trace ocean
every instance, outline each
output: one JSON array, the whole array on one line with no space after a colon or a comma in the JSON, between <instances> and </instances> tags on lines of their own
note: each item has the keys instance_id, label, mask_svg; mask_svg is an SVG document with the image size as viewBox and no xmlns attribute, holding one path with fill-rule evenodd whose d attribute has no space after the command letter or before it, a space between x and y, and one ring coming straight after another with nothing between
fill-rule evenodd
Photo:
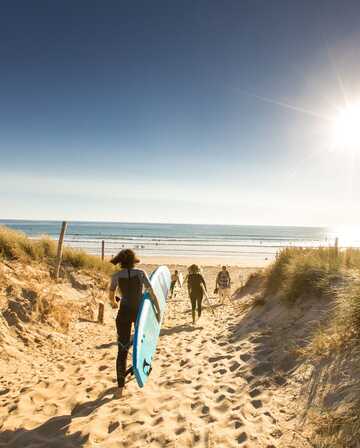
<instances>
[{"instance_id":1,"label":"ocean","mask_svg":"<svg viewBox=\"0 0 360 448\"><path fill-rule=\"evenodd\" d=\"M65 244L72 247L81 248L93 254L101 254L101 241L105 240L105 255L109 256L113 255L123 248L128 247L135 249L139 255L147 256L190 257L237 258L261 261L272 260L280 249L289 246L296 246L309 247L334 244L336 234L325 227L297 227L275 226L239 225L162 224L140 223L90 222L69 222L65 238ZM61 228L61 222L51 221L0 220L0 225L4 225L23 232L32 238L37 238L43 235L48 235L52 238L57 239ZM359 246L360 240L352 245Z\"/></svg>"}]
</instances>

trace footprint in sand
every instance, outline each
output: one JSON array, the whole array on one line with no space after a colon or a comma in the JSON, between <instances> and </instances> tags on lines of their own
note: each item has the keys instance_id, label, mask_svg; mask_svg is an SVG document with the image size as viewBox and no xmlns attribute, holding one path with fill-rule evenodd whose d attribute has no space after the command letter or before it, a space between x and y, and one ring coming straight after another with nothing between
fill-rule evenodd
<instances>
[{"instance_id":1,"label":"footprint in sand","mask_svg":"<svg viewBox=\"0 0 360 448\"><path fill-rule=\"evenodd\" d=\"M266 411L268 412L264 412L264 415L270 418L271 422L274 424L278 423L277 422L277 420L269 413L271 412Z\"/></svg>"},{"instance_id":2,"label":"footprint in sand","mask_svg":"<svg viewBox=\"0 0 360 448\"><path fill-rule=\"evenodd\" d=\"M245 442L247 439L248 438L246 433L244 432L242 432L237 438L237 442L240 444Z\"/></svg>"},{"instance_id":3,"label":"footprint in sand","mask_svg":"<svg viewBox=\"0 0 360 448\"><path fill-rule=\"evenodd\" d=\"M252 389L249 393L250 397L253 398L254 398L261 394L261 391L260 390L255 388L256 389Z\"/></svg>"},{"instance_id":4,"label":"footprint in sand","mask_svg":"<svg viewBox=\"0 0 360 448\"><path fill-rule=\"evenodd\" d=\"M251 372L252 372L253 375L258 376L270 373L273 370L271 364L269 363L260 363L260 364L253 368Z\"/></svg>"},{"instance_id":5,"label":"footprint in sand","mask_svg":"<svg viewBox=\"0 0 360 448\"><path fill-rule=\"evenodd\" d=\"M231 359L231 356L229 355L218 355L220 356L209 357L208 360L211 363L217 362L224 359Z\"/></svg>"},{"instance_id":6,"label":"footprint in sand","mask_svg":"<svg viewBox=\"0 0 360 448\"><path fill-rule=\"evenodd\" d=\"M204 405L201 410L202 414L206 415L209 414L210 408L208 406Z\"/></svg>"},{"instance_id":7,"label":"footprint in sand","mask_svg":"<svg viewBox=\"0 0 360 448\"><path fill-rule=\"evenodd\" d=\"M234 425L235 429L239 429L241 427L245 425L239 420L235 420L234 423Z\"/></svg>"},{"instance_id":8,"label":"footprint in sand","mask_svg":"<svg viewBox=\"0 0 360 448\"><path fill-rule=\"evenodd\" d=\"M154 421L154 425L159 425L159 424L164 422L164 418L160 416L161 417L159 417Z\"/></svg>"},{"instance_id":9,"label":"footprint in sand","mask_svg":"<svg viewBox=\"0 0 360 448\"><path fill-rule=\"evenodd\" d=\"M240 367L240 363L239 363L235 361L235 362L232 363L229 368L230 371L233 372L239 368Z\"/></svg>"},{"instance_id":10,"label":"footprint in sand","mask_svg":"<svg viewBox=\"0 0 360 448\"><path fill-rule=\"evenodd\" d=\"M274 379L274 380L276 384L281 386L286 384L287 380L283 377L280 376L276 376Z\"/></svg>"},{"instance_id":11,"label":"footprint in sand","mask_svg":"<svg viewBox=\"0 0 360 448\"><path fill-rule=\"evenodd\" d=\"M248 354L245 353L245 354L240 355L240 359L245 362L249 361L250 360L252 356Z\"/></svg>"},{"instance_id":12,"label":"footprint in sand","mask_svg":"<svg viewBox=\"0 0 360 448\"><path fill-rule=\"evenodd\" d=\"M111 433L117 429L120 425L120 423L116 421L115 422L111 422L108 427L108 433Z\"/></svg>"}]
</instances>

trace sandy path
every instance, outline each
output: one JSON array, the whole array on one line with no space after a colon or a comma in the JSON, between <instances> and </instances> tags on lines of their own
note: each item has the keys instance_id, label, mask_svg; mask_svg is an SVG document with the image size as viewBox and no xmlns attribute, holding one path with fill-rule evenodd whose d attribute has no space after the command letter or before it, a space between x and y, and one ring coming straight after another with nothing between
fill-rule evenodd
<instances>
[{"instance_id":1,"label":"sandy path","mask_svg":"<svg viewBox=\"0 0 360 448\"><path fill-rule=\"evenodd\" d=\"M32 360L26 359L28 369L8 365L7 374L0 377L0 446L13 447L163 447L280 447L285 422L294 418L278 394L286 380L278 375L276 382L268 380L270 365L266 360L270 353L258 351L267 333L252 331L245 339L234 338L234 331L239 321L240 305L230 304L215 308L216 318L207 308L196 326L190 325L190 310L187 296L183 290L169 303L153 371L149 383L143 390L130 381L124 399L113 401L111 392L115 382L114 365L117 347L114 343L116 337L110 308L106 308L106 322L104 326L88 322L77 322L71 334L59 348L39 347L44 356Z\"/></svg>"}]
</instances>

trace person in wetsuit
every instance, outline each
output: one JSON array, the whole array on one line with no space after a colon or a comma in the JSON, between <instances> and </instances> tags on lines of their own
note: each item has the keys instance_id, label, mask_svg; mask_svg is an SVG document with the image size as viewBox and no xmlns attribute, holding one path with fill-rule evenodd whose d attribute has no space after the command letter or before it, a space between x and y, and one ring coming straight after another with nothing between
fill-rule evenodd
<instances>
[{"instance_id":1,"label":"person in wetsuit","mask_svg":"<svg viewBox=\"0 0 360 448\"><path fill-rule=\"evenodd\" d=\"M197 307L198 318L200 318L202 309L202 301L204 293L204 289L206 292L206 285L205 281L203 277L200 273L200 268L194 264L189 267L189 273L187 277L188 290L192 308L192 316L193 324L195 323L196 311Z\"/></svg>"},{"instance_id":2,"label":"person in wetsuit","mask_svg":"<svg viewBox=\"0 0 360 448\"><path fill-rule=\"evenodd\" d=\"M119 299L115 297L116 289L118 289L121 296L119 310L116 319L116 325L118 337L118 353L116 362L116 366L118 389L114 395L117 399L122 396L125 380L126 368L128 351L130 347L130 338L132 325L136 320L144 287L149 292L156 311L156 316L159 322L161 321L160 308L156 296L153 290L149 279L146 273L142 270L133 268L140 261L131 249L124 249L117 254L111 261L114 265L120 264L121 270L112 275L109 296L111 307L118 308L117 300Z\"/></svg>"},{"instance_id":3,"label":"person in wetsuit","mask_svg":"<svg viewBox=\"0 0 360 448\"><path fill-rule=\"evenodd\" d=\"M174 293L174 289L177 283L178 283L180 287L180 284L178 269L173 272L175 273L171 275L170 295L170 298L172 298Z\"/></svg>"}]
</instances>

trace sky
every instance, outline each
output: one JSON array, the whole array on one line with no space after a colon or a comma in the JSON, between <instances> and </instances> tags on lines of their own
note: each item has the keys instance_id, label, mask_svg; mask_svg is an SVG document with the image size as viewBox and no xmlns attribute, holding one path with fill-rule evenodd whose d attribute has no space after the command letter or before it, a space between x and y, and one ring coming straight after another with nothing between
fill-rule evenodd
<instances>
[{"instance_id":1,"label":"sky","mask_svg":"<svg viewBox=\"0 0 360 448\"><path fill-rule=\"evenodd\" d=\"M153 222L285 225L360 225L359 139L351 150L335 143L334 130L340 108L360 101L360 3L356 0L262 0L100 1L86 0L53 2L5 0L1 2L0 21L0 218Z\"/></svg>"}]
</instances>

